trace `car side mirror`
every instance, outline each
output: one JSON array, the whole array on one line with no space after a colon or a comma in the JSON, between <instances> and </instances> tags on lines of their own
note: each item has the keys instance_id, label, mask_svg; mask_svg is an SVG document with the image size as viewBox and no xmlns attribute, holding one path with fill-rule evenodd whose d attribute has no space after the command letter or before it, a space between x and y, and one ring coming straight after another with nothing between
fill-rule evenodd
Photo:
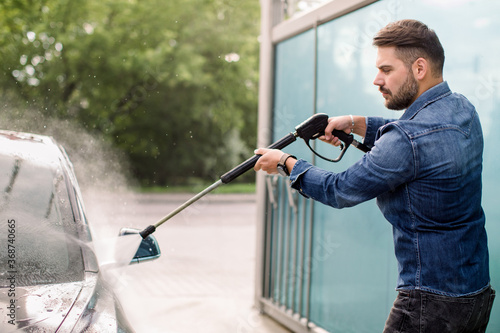
<instances>
[{"instance_id":1,"label":"car side mirror","mask_svg":"<svg viewBox=\"0 0 500 333\"><path fill-rule=\"evenodd\" d=\"M138 249L136 253L132 259L130 263L131 264L141 263L145 261L149 261L157 259L160 257L161 253L159 245L156 239L153 235L149 235L144 239L142 239ZM140 230L132 228L121 228L119 234L119 236L134 234L139 234Z\"/></svg>"}]
</instances>

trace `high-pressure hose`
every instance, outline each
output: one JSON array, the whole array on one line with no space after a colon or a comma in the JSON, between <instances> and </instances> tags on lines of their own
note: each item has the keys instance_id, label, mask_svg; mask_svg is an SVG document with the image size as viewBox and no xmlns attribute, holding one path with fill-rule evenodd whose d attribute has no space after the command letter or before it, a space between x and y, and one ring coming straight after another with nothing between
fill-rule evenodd
<instances>
[{"instance_id":1,"label":"high-pressure hose","mask_svg":"<svg viewBox=\"0 0 500 333\"><path fill-rule=\"evenodd\" d=\"M311 147L309 143L310 139L315 139L323 135L328 123L328 115L321 113L312 116L295 128L295 132L288 134L266 148L272 149L282 149L294 142L297 137L304 139L307 145L314 153L322 158L332 162L339 162L350 144L367 153L371 149L353 138L353 136L342 131L334 130L333 135L338 137L343 143L340 155L335 159L328 159L316 153ZM156 228L207 194L223 184L227 184L254 167L261 155L255 155L221 176L219 180L187 201L155 224L149 226L139 233L144 240L151 234L156 231Z\"/></svg>"}]
</instances>

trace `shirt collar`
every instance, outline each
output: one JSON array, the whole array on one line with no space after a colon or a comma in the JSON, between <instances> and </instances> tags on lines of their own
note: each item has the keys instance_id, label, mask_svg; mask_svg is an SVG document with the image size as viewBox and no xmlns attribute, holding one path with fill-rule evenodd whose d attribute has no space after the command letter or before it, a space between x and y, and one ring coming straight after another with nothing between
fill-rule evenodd
<instances>
[{"instance_id":1,"label":"shirt collar","mask_svg":"<svg viewBox=\"0 0 500 333\"><path fill-rule=\"evenodd\" d=\"M444 81L427 90L418 97L403 114L400 119L403 120L408 120L414 117L418 112L429 104L446 96L452 93L446 81Z\"/></svg>"}]
</instances>

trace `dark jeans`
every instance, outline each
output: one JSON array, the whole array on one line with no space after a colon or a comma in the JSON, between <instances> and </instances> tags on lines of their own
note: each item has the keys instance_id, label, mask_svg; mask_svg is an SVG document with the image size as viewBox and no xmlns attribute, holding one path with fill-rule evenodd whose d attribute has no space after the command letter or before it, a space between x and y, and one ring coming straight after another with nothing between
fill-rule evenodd
<instances>
[{"instance_id":1,"label":"dark jeans","mask_svg":"<svg viewBox=\"0 0 500 333\"><path fill-rule=\"evenodd\" d=\"M485 332L489 319L491 310L495 296L495 291L490 287L485 290L477 294L463 297L448 297L418 290L404 291L400 291L394 303L384 329L383 333L476 333Z\"/></svg>"}]
</instances>

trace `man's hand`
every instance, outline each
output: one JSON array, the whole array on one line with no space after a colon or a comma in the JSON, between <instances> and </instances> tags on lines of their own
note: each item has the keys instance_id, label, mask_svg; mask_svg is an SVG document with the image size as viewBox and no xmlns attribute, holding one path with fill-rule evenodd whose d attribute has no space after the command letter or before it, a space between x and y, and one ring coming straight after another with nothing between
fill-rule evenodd
<instances>
[{"instance_id":1,"label":"man's hand","mask_svg":"<svg viewBox=\"0 0 500 333\"><path fill-rule=\"evenodd\" d=\"M343 131L349 134L354 133L364 137L366 132L365 118L361 116L356 116L344 115L346 116L332 117L328 118L328 124L325 130L325 135L318 138L322 141L331 144L335 146L340 146L341 142L338 137L333 136L332 132L334 129Z\"/></svg>"},{"instance_id":2,"label":"man's hand","mask_svg":"<svg viewBox=\"0 0 500 333\"><path fill-rule=\"evenodd\" d=\"M284 153L280 150L274 149L260 148L253 151L257 155L262 155L254 166L254 170L257 171L261 170L266 172L269 174L278 174L277 167L278 163L281 157Z\"/></svg>"}]
</instances>

